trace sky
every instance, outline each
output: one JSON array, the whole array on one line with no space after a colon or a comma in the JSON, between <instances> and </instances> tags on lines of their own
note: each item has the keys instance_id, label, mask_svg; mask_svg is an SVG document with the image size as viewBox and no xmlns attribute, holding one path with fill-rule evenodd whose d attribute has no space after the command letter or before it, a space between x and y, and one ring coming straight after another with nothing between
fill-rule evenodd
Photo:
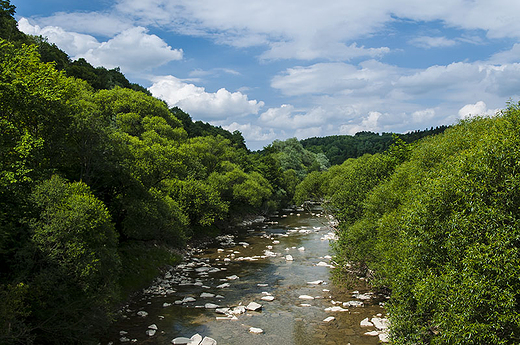
<instances>
[{"instance_id":1,"label":"sky","mask_svg":"<svg viewBox=\"0 0 520 345\"><path fill-rule=\"evenodd\" d=\"M455 123L461 119L478 115L489 116L506 107L508 101L518 102L520 94L520 0L321 0L88 0L10 0L17 8L16 17L20 30L28 34L46 36L73 59L84 58L94 66L119 67L129 80L148 88L153 95L189 113L194 120L202 120L232 131L240 130L251 150L261 149L276 139L352 134L361 131L402 133Z\"/></svg>"}]
</instances>

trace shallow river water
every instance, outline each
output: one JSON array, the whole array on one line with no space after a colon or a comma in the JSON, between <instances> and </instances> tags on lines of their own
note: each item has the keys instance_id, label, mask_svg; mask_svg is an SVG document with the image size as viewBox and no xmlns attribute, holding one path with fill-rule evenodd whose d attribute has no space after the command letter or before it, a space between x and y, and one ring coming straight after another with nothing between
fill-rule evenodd
<instances>
[{"instance_id":1,"label":"shallow river water","mask_svg":"<svg viewBox=\"0 0 520 345\"><path fill-rule=\"evenodd\" d=\"M182 264L163 277L161 288L157 284L129 304L102 344L112 343L170 344L175 337L190 337L197 333L214 339L220 344L245 344L249 345L272 344L296 345L317 344L379 344L375 326L361 326L362 319L384 316L384 297L373 294L360 284L356 291L334 286L330 277L331 264L329 238L333 234L324 217L316 209L311 212L299 210L288 210L266 224L252 226L233 237L222 238L220 243L192 255ZM262 309L228 316L216 312L215 304L220 308L246 306L251 302L262 304ZM263 332L257 335L249 331L251 327L260 328ZM324 310L332 307L344 310L338 311ZM334 317L333 321L323 321L330 317ZM364 304L359 307L348 305L353 304ZM373 336L364 334L371 331Z\"/></svg>"}]
</instances>

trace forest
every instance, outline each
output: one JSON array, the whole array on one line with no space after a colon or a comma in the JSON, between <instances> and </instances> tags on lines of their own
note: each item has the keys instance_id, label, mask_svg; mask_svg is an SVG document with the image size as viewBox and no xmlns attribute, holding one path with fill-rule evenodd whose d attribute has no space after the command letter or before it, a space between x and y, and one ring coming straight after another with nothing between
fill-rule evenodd
<instances>
[{"instance_id":1,"label":"forest","mask_svg":"<svg viewBox=\"0 0 520 345\"><path fill-rule=\"evenodd\" d=\"M159 274L161 266L177 264L186 245L201 239L215 237L246 216L269 213L290 204L318 200L339 222L334 250L344 281L353 272L366 278L374 286L392 293L387 308L390 316L392 341L396 344L514 344L520 342L520 257L519 252L520 162L520 106L511 102L495 117L479 117L454 124L403 134L361 132L353 136L278 140L257 152L249 151L240 132L231 132L193 119L187 113L151 96L143 86L130 83L119 70L93 66L83 59L74 61L43 37L27 36L16 29L15 7L6 0L0 3L0 344L96 343L96 337L109 325L118 306Z\"/></svg>"}]
</instances>

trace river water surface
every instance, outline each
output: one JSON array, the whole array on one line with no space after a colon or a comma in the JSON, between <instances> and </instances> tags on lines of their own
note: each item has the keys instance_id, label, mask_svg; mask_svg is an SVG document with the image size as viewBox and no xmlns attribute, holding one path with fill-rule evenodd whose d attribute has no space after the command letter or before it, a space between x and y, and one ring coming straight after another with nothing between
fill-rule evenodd
<instances>
[{"instance_id":1,"label":"river water surface","mask_svg":"<svg viewBox=\"0 0 520 345\"><path fill-rule=\"evenodd\" d=\"M382 305L386 298L370 293L361 283L354 290L335 286L331 280L331 258L329 238L334 234L318 208L311 211L288 210L266 223L250 227L233 237L222 237L220 243L194 254L160 280L156 285L130 303L113 327L104 343L121 343L170 344L175 337L189 337L197 333L214 339L220 344L239 345L282 344L286 345L329 344L379 344L379 337L364 334L378 329L372 326L360 326L363 319L384 316L385 312ZM251 301L263 305L260 311L247 311L232 318L216 312L215 306L226 307L247 306ZM260 328L264 333L258 334L250 333L250 327ZM341 303L351 301L364 306L356 307ZM348 310L338 311L324 310L333 306ZM323 321L330 317L334 317L333 321Z\"/></svg>"}]
</instances>

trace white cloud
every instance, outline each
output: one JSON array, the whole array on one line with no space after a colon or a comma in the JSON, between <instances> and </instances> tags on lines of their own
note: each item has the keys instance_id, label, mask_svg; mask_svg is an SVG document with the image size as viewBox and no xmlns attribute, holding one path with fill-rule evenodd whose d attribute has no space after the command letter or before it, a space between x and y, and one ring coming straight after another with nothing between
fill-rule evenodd
<instances>
[{"instance_id":1,"label":"white cloud","mask_svg":"<svg viewBox=\"0 0 520 345\"><path fill-rule=\"evenodd\" d=\"M183 49L173 49L164 41L156 35L149 35L144 27L135 27L122 32L106 42L102 43L97 47L79 55L86 58L89 62L96 66L103 66L110 68L119 66L124 71L130 71L135 72L145 70L149 70L175 60L181 60L183 56Z\"/></svg>"},{"instance_id":2,"label":"white cloud","mask_svg":"<svg viewBox=\"0 0 520 345\"><path fill-rule=\"evenodd\" d=\"M173 49L157 36L147 34L146 28L138 27L125 30L106 42L101 43L93 36L66 31L59 27L47 26L42 28L37 25L32 26L26 18L21 18L18 23L19 29L26 34L43 36L48 38L49 42L54 43L74 59L82 57L95 66L103 66L107 68L120 67L124 73L136 73L145 70L150 70L174 60L180 60L183 56L183 49Z\"/></svg>"},{"instance_id":3,"label":"white cloud","mask_svg":"<svg viewBox=\"0 0 520 345\"><path fill-rule=\"evenodd\" d=\"M223 88L214 93L209 93L202 87L187 83L173 76L154 77L153 84L149 89L154 96L164 100L171 106L177 106L194 116L202 119L206 121L218 119L224 119L239 116L245 116L251 114L257 114L259 110L265 103L261 101L249 100L248 97L240 92L230 92Z\"/></svg>"},{"instance_id":4,"label":"white cloud","mask_svg":"<svg viewBox=\"0 0 520 345\"><path fill-rule=\"evenodd\" d=\"M457 44L457 41L450 39L445 38L447 37L435 37L425 36L421 36L413 39L409 41L410 43L419 47L426 48L426 49L433 48L438 48L449 47L453 46Z\"/></svg>"},{"instance_id":5,"label":"white cloud","mask_svg":"<svg viewBox=\"0 0 520 345\"><path fill-rule=\"evenodd\" d=\"M32 26L26 18L21 18L18 22L18 29L26 34L47 37L50 43L54 43L69 55L74 57L92 49L98 48L100 44L93 36L72 32L68 32L59 27L53 26L47 26L43 28L37 25Z\"/></svg>"},{"instance_id":6,"label":"white cloud","mask_svg":"<svg viewBox=\"0 0 520 345\"><path fill-rule=\"evenodd\" d=\"M296 110L293 105L285 104L278 108L271 108L260 115L259 120L261 123L269 127L289 129L299 129L306 128L310 126L317 126L323 124L326 119L326 113L321 107L316 107L306 112Z\"/></svg>"},{"instance_id":7,"label":"white cloud","mask_svg":"<svg viewBox=\"0 0 520 345\"><path fill-rule=\"evenodd\" d=\"M56 12L51 17L37 18L36 21L40 26L58 26L66 31L81 32L87 34L111 37L125 30L132 28L133 26L130 20L113 13L85 12L68 13L64 12Z\"/></svg>"},{"instance_id":8,"label":"white cloud","mask_svg":"<svg viewBox=\"0 0 520 345\"><path fill-rule=\"evenodd\" d=\"M468 104L461 108L458 112L459 118L461 119L465 119L477 116L490 116L495 114L499 109L488 109L486 103L482 101L478 101L477 103L473 104Z\"/></svg>"},{"instance_id":9,"label":"white cloud","mask_svg":"<svg viewBox=\"0 0 520 345\"><path fill-rule=\"evenodd\" d=\"M259 126L253 125L250 123L244 124L242 125L236 122L234 122L229 125L221 126L225 129L231 132L238 130L242 133L243 137L249 142L253 141L254 142L269 142L275 139L276 135L273 129L265 130Z\"/></svg>"}]
</instances>

